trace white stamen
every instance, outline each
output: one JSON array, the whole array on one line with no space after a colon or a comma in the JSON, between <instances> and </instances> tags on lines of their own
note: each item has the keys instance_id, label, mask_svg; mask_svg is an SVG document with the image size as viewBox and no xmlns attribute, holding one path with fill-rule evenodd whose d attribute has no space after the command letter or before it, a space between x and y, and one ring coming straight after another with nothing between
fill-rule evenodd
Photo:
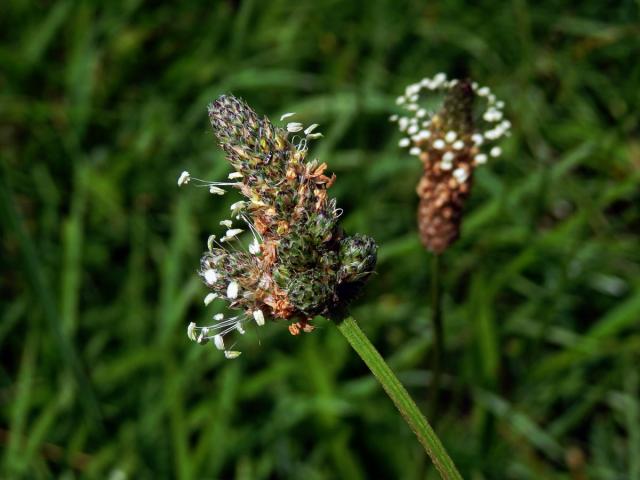
<instances>
[{"instance_id":1,"label":"white stamen","mask_svg":"<svg viewBox=\"0 0 640 480\"><path fill-rule=\"evenodd\" d=\"M482 153L475 155L474 159L474 163L478 165L486 163L488 158L486 154Z\"/></svg>"},{"instance_id":2,"label":"white stamen","mask_svg":"<svg viewBox=\"0 0 640 480\"><path fill-rule=\"evenodd\" d=\"M207 306L215 299L216 299L218 295L217 294L212 292L212 293L207 294L204 299L204 305Z\"/></svg>"},{"instance_id":3,"label":"white stamen","mask_svg":"<svg viewBox=\"0 0 640 480\"><path fill-rule=\"evenodd\" d=\"M287 112L280 117L280 121L284 121L286 119L291 117L295 115L295 112Z\"/></svg>"},{"instance_id":4,"label":"white stamen","mask_svg":"<svg viewBox=\"0 0 640 480\"><path fill-rule=\"evenodd\" d=\"M408 134L412 135L416 134L419 130L419 129L418 125L413 124L407 129Z\"/></svg>"},{"instance_id":5,"label":"white stamen","mask_svg":"<svg viewBox=\"0 0 640 480\"><path fill-rule=\"evenodd\" d=\"M459 183L463 183L467 180L468 176L468 172L463 168L456 168L452 173L452 174Z\"/></svg>"},{"instance_id":6,"label":"white stamen","mask_svg":"<svg viewBox=\"0 0 640 480\"><path fill-rule=\"evenodd\" d=\"M444 159L441 163L440 161L440 168L445 171L451 170L453 166L452 163L448 162L445 162Z\"/></svg>"},{"instance_id":7,"label":"white stamen","mask_svg":"<svg viewBox=\"0 0 640 480\"><path fill-rule=\"evenodd\" d=\"M243 178L243 174L240 172L233 172L228 175L228 179L236 179Z\"/></svg>"},{"instance_id":8,"label":"white stamen","mask_svg":"<svg viewBox=\"0 0 640 480\"><path fill-rule=\"evenodd\" d=\"M214 314L213 319L216 321L220 321L224 319L224 315L223 313L219 313L215 315Z\"/></svg>"},{"instance_id":9,"label":"white stamen","mask_svg":"<svg viewBox=\"0 0 640 480\"><path fill-rule=\"evenodd\" d=\"M264 315L262 311L260 310L257 310L253 311L253 317L257 325L260 326L264 325L265 321Z\"/></svg>"},{"instance_id":10,"label":"white stamen","mask_svg":"<svg viewBox=\"0 0 640 480\"><path fill-rule=\"evenodd\" d=\"M231 229L227 230L225 234L225 238L228 240L236 237L236 236L244 231L245 230L241 229L235 228L237 229Z\"/></svg>"},{"instance_id":11,"label":"white stamen","mask_svg":"<svg viewBox=\"0 0 640 480\"><path fill-rule=\"evenodd\" d=\"M260 253L260 245L257 240L253 239L255 240L249 245L248 249L251 254L256 255L259 253Z\"/></svg>"},{"instance_id":12,"label":"white stamen","mask_svg":"<svg viewBox=\"0 0 640 480\"><path fill-rule=\"evenodd\" d=\"M195 331L196 325L194 322L192 322L188 325L187 332L188 338L192 340L192 341L196 341Z\"/></svg>"},{"instance_id":13,"label":"white stamen","mask_svg":"<svg viewBox=\"0 0 640 480\"><path fill-rule=\"evenodd\" d=\"M219 350L224 350L225 346L224 345L224 341L222 335L218 334L214 336L214 341L215 347Z\"/></svg>"},{"instance_id":14,"label":"white stamen","mask_svg":"<svg viewBox=\"0 0 640 480\"><path fill-rule=\"evenodd\" d=\"M410 144L411 143L409 138L402 138L398 143L399 147L404 148L409 146Z\"/></svg>"},{"instance_id":15,"label":"white stamen","mask_svg":"<svg viewBox=\"0 0 640 480\"><path fill-rule=\"evenodd\" d=\"M236 326L237 331L242 335L244 335L246 333L241 324L241 322L237 322L235 326Z\"/></svg>"},{"instance_id":16,"label":"white stamen","mask_svg":"<svg viewBox=\"0 0 640 480\"><path fill-rule=\"evenodd\" d=\"M419 118L422 118L426 116L427 112L425 109L420 109L416 112L416 116Z\"/></svg>"},{"instance_id":17,"label":"white stamen","mask_svg":"<svg viewBox=\"0 0 640 480\"><path fill-rule=\"evenodd\" d=\"M224 354L227 359L234 359L241 355L241 352L239 351L229 351L225 350Z\"/></svg>"},{"instance_id":18,"label":"white stamen","mask_svg":"<svg viewBox=\"0 0 640 480\"><path fill-rule=\"evenodd\" d=\"M213 285L218 280L218 276L216 271L212 269L207 269L204 273L205 282L209 285Z\"/></svg>"},{"instance_id":19,"label":"white stamen","mask_svg":"<svg viewBox=\"0 0 640 480\"><path fill-rule=\"evenodd\" d=\"M311 134L312 131L320 125L318 124L312 124L304 130L305 135L307 135Z\"/></svg>"},{"instance_id":20,"label":"white stamen","mask_svg":"<svg viewBox=\"0 0 640 480\"><path fill-rule=\"evenodd\" d=\"M398 120L399 116L396 114L389 116L389 121L394 122L395 122Z\"/></svg>"},{"instance_id":21,"label":"white stamen","mask_svg":"<svg viewBox=\"0 0 640 480\"><path fill-rule=\"evenodd\" d=\"M183 185L188 184L191 178L189 172L185 171L183 171L180 175L177 184L178 186L182 186Z\"/></svg>"},{"instance_id":22,"label":"white stamen","mask_svg":"<svg viewBox=\"0 0 640 480\"><path fill-rule=\"evenodd\" d=\"M433 143L433 147L436 149L443 149L445 146L445 142L441 139L436 139Z\"/></svg>"},{"instance_id":23,"label":"white stamen","mask_svg":"<svg viewBox=\"0 0 640 480\"><path fill-rule=\"evenodd\" d=\"M225 227L230 228L232 227L232 221L230 220L224 220L219 223L219 224L223 226L227 226Z\"/></svg>"},{"instance_id":24,"label":"white stamen","mask_svg":"<svg viewBox=\"0 0 640 480\"><path fill-rule=\"evenodd\" d=\"M227 297L230 299L236 299L238 295L239 286L237 282L235 281L231 281L228 286L227 289Z\"/></svg>"},{"instance_id":25,"label":"white stamen","mask_svg":"<svg viewBox=\"0 0 640 480\"><path fill-rule=\"evenodd\" d=\"M493 157L498 157L501 155L502 151L500 147L496 146L490 150L490 155Z\"/></svg>"},{"instance_id":26,"label":"white stamen","mask_svg":"<svg viewBox=\"0 0 640 480\"><path fill-rule=\"evenodd\" d=\"M208 249L210 252L213 248L213 242L215 241L216 237L215 235L211 235L208 237L207 244Z\"/></svg>"},{"instance_id":27,"label":"white stamen","mask_svg":"<svg viewBox=\"0 0 640 480\"><path fill-rule=\"evenodd\" d=\"M421 152L421 149L418 147L413 147L409 150L409 154L412 155L419 156Z\"/></svg>"},{"instance_id":28,"label":"white stamen","mask_svg":"<svg viewBox=\"0 0 640 480\"><path fill-rule=\"evenodd\" d=\"M449 143L451 143L455 141L457 137L457 133L454 131L448 131L445 136L445 140Z\"/></svg>"},{"instance_id":29,"label":"white stamen","mask_svg":"<svg viewBox=\"0 0 640 480\"><path fill-rule=\"evenodd\" d=\"M225 194L225 190L221 188L214 186L210 186L209 191L212 194L223 195Z\"/></svg>"},{"instance_id":30,"label":"white stamen","mask_svg":"<svg viewBox=\"0 0 640 480\"><path fill-rule=\"evenodd\" d=\"M463 149L464 147L464 142L461 140L457 140L452 145L454 149L459 150Z\"/></svg>"},{"instance_id":31,"label":"white stamen","mask_svg":"<svg viewBox=\"0 0 640 480\"><path fill-rule=\"evenodd\" d=\"M490 91L488 87L483 87L478 89L477 94L480 96L485 96L489 95Z\"/></svg>"},{"instance_id":32,"label":"white stamen","mask_svg":"<svg viewBox=\"0 0 640 480\"><path fill-rule=\"evenodd\" d=\"M293 133L301 131L304 128L302 123L296 122L289 122L286 127L288 132Z\"/></svg>"},{"instance_id":33,"label":"white stamen","mask_svg":"<svg viewBox=\"0 0 640 480\"><path fill-rule=\"evenodd\" d=\"M442 158L442 161L445 163L451 163L455 158L455 154L452 152L448 151L446 152L445 152Z\"/></svg>"},{"instance_id":34,"label":"white stamen","mask_svg":"<svg viewBox=\"0 0 640 480\"><path fill-rule=\"evenodd\" d=\"M475 134L473 134L471 138L474 143L474 144L478 145L482 145L482 144L484 140L482 135L477 133Z\"/></svg>"}]
</instances>

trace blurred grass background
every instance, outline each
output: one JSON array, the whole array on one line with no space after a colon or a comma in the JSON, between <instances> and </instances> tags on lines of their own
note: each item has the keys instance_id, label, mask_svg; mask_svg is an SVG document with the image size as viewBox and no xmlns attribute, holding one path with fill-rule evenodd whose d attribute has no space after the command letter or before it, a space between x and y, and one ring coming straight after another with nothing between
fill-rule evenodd
<instances>
[{"instance_id":1,"label":"blurred grass background","mask_svg":"<svg viewBox=\"0 0 640 480\"><path fill-rule=\"evenodd\" d=\"M206 322L213 310L201 305L205 290L195 275L200 252L234 197L213 198L197 188L178 191L175 180L183 168L204 179L224 178L229 170L208 127L206 104L222 93L234 93L271 118L296 110L300 121L320 123L325 136L312 152L339 175L334 189L348 230L373 235L381 245L378 271L353 312L420 404L426 406L430 379L429 258L416 240L415 213L419 162L397 149L398 136L387 118L405 84L441 71L456 76L469 75L507 101L506 111L514 126L501 158L478 170L460 241L445 254L444 311L447 346L442 408L431 420L466 479L640 479L640 87L640 1L489 1L476 5L461 1L192 1L182 3L6 0L0 8L0 203L1 207L0 350L0 478L191 478L419 479L436 477L419 445L386 396L336 330L323 321L313 334L292 338L281 324L248 332L241 359L229 362L213 349L192 345L184 332L189 321Z\"/></svg>"}]
</instances>

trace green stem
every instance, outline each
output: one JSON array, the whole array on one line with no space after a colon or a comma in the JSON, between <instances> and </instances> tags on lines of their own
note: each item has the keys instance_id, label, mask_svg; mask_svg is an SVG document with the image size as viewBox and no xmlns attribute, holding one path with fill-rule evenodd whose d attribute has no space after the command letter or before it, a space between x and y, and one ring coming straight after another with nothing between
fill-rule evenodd
<instances>
[{"instance_id":1,"label":"green stem","mask_svg":"<svg viewBox=\"0 0 640 480\"><path fill-rule=\"evenodd\" d=\"M337 324L338 328L378 380L424 448L443 479L462 479L455 466L445 449L426 419L401 383L352 317L349 317Z\"/></svg>"},{"instance_id":2,"label":"green stem","mask_svg":"<svg viewBox=\"0 0 640 480\"><path fill-rule=\"evenodd\" d=\"M441 286L440 282L441 264L440 254L433 254L432 259L431 292L431 318L434 335L433 362L432 370L433 374L433 379L430 390L429 408L428 413L432 417L437 414L440 390L440 384L442 372L442 357L444 349L444 334L442 318L441 297Z\"/></svg>"}]
</instances>

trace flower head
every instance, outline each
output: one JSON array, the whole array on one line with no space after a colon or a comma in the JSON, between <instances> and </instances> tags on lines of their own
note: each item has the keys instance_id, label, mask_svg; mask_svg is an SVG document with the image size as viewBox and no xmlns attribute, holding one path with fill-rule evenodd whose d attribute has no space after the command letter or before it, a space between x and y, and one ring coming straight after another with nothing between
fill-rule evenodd
<instances>
[{"instance_id":1,"label":"flower head","mask_svg":"<svg viewBox=\"0 0 640 480\"><path fill-rule=\"evenodd\" d=\"M338 219L342 212L326 192L335 180L335 175L326 175L327 164L307 159L307 142L320 136L316 123L306 128L300 122L290 122L283 126L275 126L267 117L259 117L244 101L232 96L222 96L208 107L210 121L215 134L235 171L228 176L229 182L211 182L189 177L194 185L219 188L230 187L238 190L247 200L234 203L231 208L231 219L220 221L226 232L218 242L213 234L209 237L208 249L201 259L200 276L211 291L205 299L206 305L216 299L224 299L235 314L227 318L220 314L214 316L215 324L204 327L188 326L189 337L201 343L211 341L230 358L236 358L240 352L227 349L224 337L233 332L243 334L246 324L264 325L268 320L288 320L291 334L314 330L310 322L314 315L337 316L359 291L375 267L377 246L372 239L361 235L348 236L338 227ZM246 249L240 239L243 232L251 234L251 242ZM236 221L242 222L243 229L232 225ZM284 114L283 121L294 114Z\"/></svg>"},{"instance_id":2,"label":"flower head","mask_svg":"<svg viewBox=\"0 0 640 480\"><path fill-rule=\"evenodd\" d=\"M433 79L426 78L407 87L404 94L395 102L408 112L404 115L392 115L391 120L398 123L399 130L407 135L399 141L399 146L409 148L409 153L419 157L423 164L424 173L417 187L420 203L418 210L418 221L421 239L426 248L436 253L444 252L458 237L464 203L470 192L474 169L487 162L490 156L495 158L501 155L501 149L494 144L509 132L511 125L503 116L504 103L497 100L488 87L479 87L475 82L454 79L448 80L445 74L439 73ZM440 102L432 112L420 106L425 94L430 97L440 96Z\"/></svg>"}]
</instances>

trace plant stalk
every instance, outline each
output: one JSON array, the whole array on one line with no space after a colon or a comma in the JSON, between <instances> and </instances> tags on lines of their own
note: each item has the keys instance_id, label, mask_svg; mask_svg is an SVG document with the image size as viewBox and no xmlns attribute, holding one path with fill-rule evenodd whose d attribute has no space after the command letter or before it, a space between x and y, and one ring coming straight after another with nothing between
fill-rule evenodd
<instances>
[{"instance_id":1,"label":"plant stalk","mask_svg":"<svg viewBox=\"0 0 640 480\"><path fill-rule=\"evenodd\" d=\"M407 391L370 341L358 325L354 317L349 317L336 324L338 328L378 380L424 448L443 479L448 480L453 479L457 480L462 478L439 439Z\"/></svg>"}]
</instances>

